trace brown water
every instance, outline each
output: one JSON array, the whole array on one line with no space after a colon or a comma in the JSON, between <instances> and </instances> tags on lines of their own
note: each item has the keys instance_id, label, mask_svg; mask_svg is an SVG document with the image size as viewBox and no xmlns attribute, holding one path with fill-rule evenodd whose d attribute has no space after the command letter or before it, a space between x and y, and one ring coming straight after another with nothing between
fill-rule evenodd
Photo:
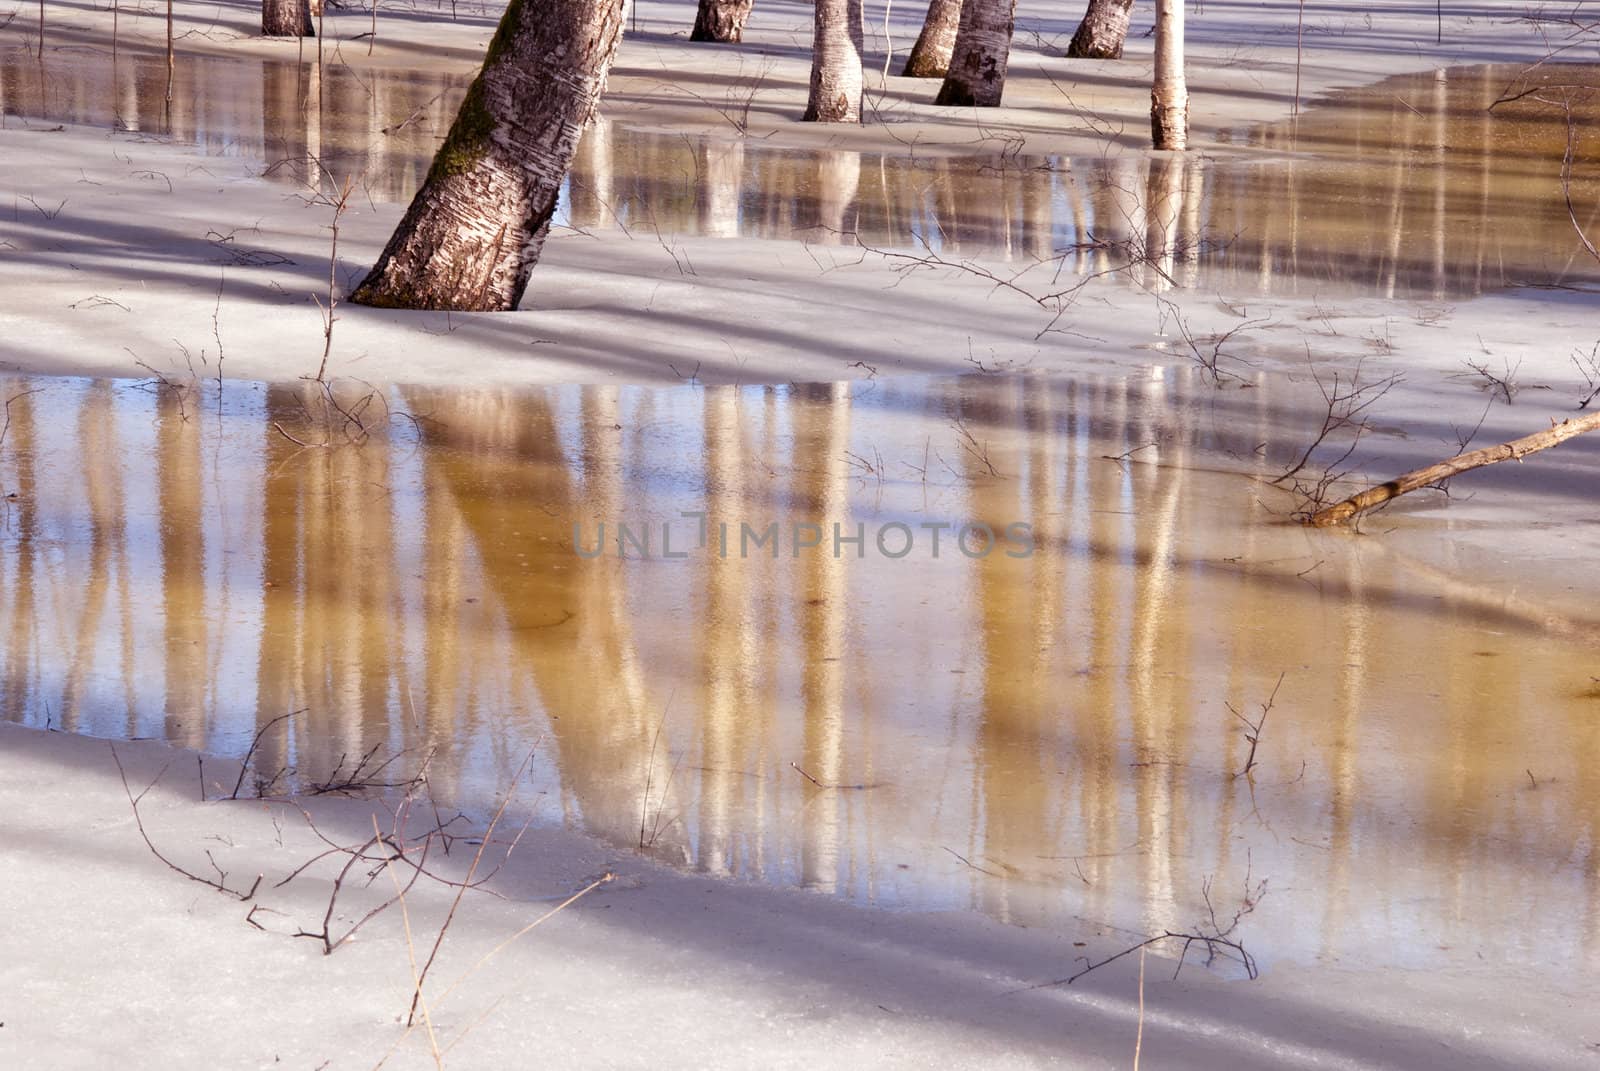
<instances>
[{"instance_id":1,"label":"brown water","mask_svg":"<svg viewBox=\"0 0 1600 1071\"><path fill-rule=\"evenodd\" d=\"M1447 571L1406 557L1401 538L1361 539L1284 524L1281 500L1259 482L1296 452L1312 403L1279 377L1221 393L1177 368L1112 382L989 377L812 386L402 390L365 403L365 437L308 384L179 391L117 381L0 380L11 422L0 456L0 709L11 719L109 737L153 737L237 756L268 718L305 709L267 735L258 765L317 778L348 753L434 750L433 787L447 802L482 811L536 748L518 805L608 839L700 870L810 888L879 905L970 909L1029 926L1079 918L1135 929L1193 925L1208 877L1220 909L1234 902L1248 872L1270 884L1242 933L1259 956L1427 967L1517 963L1590 970L1600 961L1600 699L1594 576L1580 573L1565 611L1538 600L1497 559ZM969 557L920 524L1031 524L1033 554L1019 531L985 557ZM795 550L794 523L866 525L866 546ZM648 556L626 543L591 558L599 523L651 534ZM1226 704L1254 718L1278 686L1251 775L1243 726ZM781 546L739 555L739 525L776 522ZM1546 471L1532 461L1495 493Z\"/></svg>"},{"instance_id":2,"label":"brown water","mask_svg":"<svg viewBox=\"0 0 1600 1071\"><path fill-rule=\"evenodd\" d=\"M1065 271L1085 274L1152 262L1180 286L1232 293L1362 294L1427 299L1461 298L1510 285L1595 285L1599 272L1577 243L1559 179L1567 129L1559 100L1571 100L1584 127L1600 120L1600 68L1554 64L1526 77L1515 65L1491 65L1395 78L1312 105L1299 120L1239 131L1231 140L1243 155L1213 159L1195 152L1168 163L1130 153L1081 159L1016 155L936 157L835 150L795 150L731 136L654 132L601 122L585 138L564 197L563 225L653 233L845 242L1023 261L1063 256ZM299 64L240 58L179 57L173 107L166 109L164 56L49 52L42 63L15 49L0 60L0 96L6 113L47 121L112 126L136 136L169 137L254 161L275 180L304 183L307 156L319 158L334 174L359 173L374 200L410 200L467 84L463 77ZM1571 188L1576 212L1592 234L1600 232L1600 153L1593 138L1579 138ZM1498 96L1539 86L1546 90L1488 110Z\"/></svg>"}]
</instances>

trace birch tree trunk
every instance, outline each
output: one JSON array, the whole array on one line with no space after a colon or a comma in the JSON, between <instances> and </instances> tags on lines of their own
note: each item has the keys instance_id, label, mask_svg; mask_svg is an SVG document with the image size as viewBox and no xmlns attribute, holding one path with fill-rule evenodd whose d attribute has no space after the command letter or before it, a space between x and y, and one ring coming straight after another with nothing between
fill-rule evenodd
<instances>
[{"instance_id":1,"label":"birch tree trunk","mask_svg":"<svg viewBox=\"0 0 1600 1071\"><path fill-rule=\"evenodd\" d=\"M1012 34L1015 0L966 0L961 9L958 30L948 71L935 103L939 105L993 107L1001 102Z\"/></svg>"},{"instance_id":2,"label":"birch tree trunk","mask_svg":"<svg viewBox=\"0 0 1600 1071\"><path fill-rule=\"evenodd\" d=\"M1134 0L1089 0L1087 11L1067 49L1066 57L1073 58L1121 59L1128 29Z\"/></svg>"},{"instance_id":3,"label":"birch tree trunk","mask_svg":"<svg viewBox=\"0 0 1600 1071\"><path fill-rule=\"evenodd\" d=\"M262 0L262 35L277 37L315 37L315 32L312 17L312 8L308 0Z\"/></svg>"},{"instance_id":4,"label":"birch tree trunk","mask_svg":"<svg viewBox=\"0 0 1600 1071\"><path fill-rule=\"evenodd\" d=\"M943 78L947 73L958 29L963 0L931 0L923 27L901 74L906 77L931 78Z\"/></svg>"},{"instance_id":5,"label":"birch tree trunk","mask_svg":"<svg viewBox=\"0 0 1600 1071\"><path fill-rule=\"evenodd\" d=\"M1155 68L1152 95L1151 121L1154 147L1159 150L1182 150L1186 148L1188 129L1188 95L1184 70L1184 0L1156 0L1155 47Z\"/></svg>"},{"instance_id":6,"label":"birch tree trunk","mask_svg":"<svg viewBox=\"0 0 1600 1071\"><path fill-rule=\"evenodd\" d=\"M511 0L490 45L480 74L470 88L422 186L377 263L349 300L379 307L471 311L515 310L539 255L580 137L598 103L621 35L625 0Z\"/></svg>"},{"instance_id":7,"label":"birch tree trunk","mask_svg":"<svg viewBox=\"0 0 1600 1071\"><path fill-rule=\"evenodd\" d=\"M815 11L813 59L809 100L803 121L859 123L861 119L863 28L863 0L816 0Z\"/></svg>"},{"instance_id":8,"label":"birch tree trunk","mask_svg":"<svg viewBox=\"0 0 1600 1071\"><path fill-rule=\"evenodd\" d=\"M695 42L738 43L742 41L742 33L753 6L753 0L699 0L696 19L689 40Z\"/></svg>"}]
</instances>

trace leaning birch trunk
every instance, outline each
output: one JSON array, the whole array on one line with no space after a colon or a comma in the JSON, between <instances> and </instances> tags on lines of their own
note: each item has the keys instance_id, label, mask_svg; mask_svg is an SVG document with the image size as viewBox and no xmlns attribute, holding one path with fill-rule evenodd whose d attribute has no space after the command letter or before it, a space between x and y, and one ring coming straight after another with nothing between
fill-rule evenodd
<instances>
[{"instance_id":1,"label":"leaning birch trunk","mask_svg":"<svg viewBox=\"0 0 1600 1071\"><path fill-rule=\"evenodd\" d=\"M1087 11L1065 53L1068 58L1121 59L1128 30L1134 0L1089 0Z\"/></svg>"},{"instance_id":2,"label":"leaning birch trunk","mask_svg":"<svg viewBox=\"0 0 1600 1071\"><path fill-rule=\"evenodd\" d=\"M625 0L511 0L490 45L480 74L469 89L422 186L377 263L350 299L357 303L383 307L467 311L515 310L538 258L581 134L597 106L622 30Z\"/></svg>"},{"instance_id":3,"label":"leaning birch trunk","mask_svg":"<svg viewBox=\"0 0 1600 1071\"><path fill-rule=\"evenodd\" d=\"M262 0L262 35L272 37L315 37L315 32L312 18L313 12L312 7L308 0Z\"/></svg>"},{"instance_id":4,"label":"leaning birch trunk","mask_svg":"<svg viewBox=\"0 0 1600 1071\"><path fill-rule=\"evenodd\" d=\"M1520 460L1527 455L1553 447L1580 434L1600 429L1600 412L1579 418L1564 420L1548 429L1512 441L1463 454L1443 462L1406 473L1386 483L1369 488L1341 502L1321 510L1310 517L1309 524L1319 527L1328 527L1340 524L1408 492L1432 485L1467 471L1508 460Z\"/></svg>"},{"instance_id":5,"label":"leaning birch trunk","mask_svg":"<svg viewBox=\"0 0 1600 1071\"><path fill-rule=\"evenodd\" d=\"M699 0L696 19L689 40L693 42L738 43L742 42L742 33L753 7L753 0Z\"/></svg>"},{"instance_id":6,"label":"leaning birch trunk","mask_svg":"<svg viewBox=\"0 0 1600 1071\"><path fill-rule=\"evenodd\" d=\"M860 123L863 80L862 57L864 33L862 0L815 0L813 59L808 106L803 121Z\"/></svg>"},{"instance_id":7,"label":"leaning birch trunk","mask_svg":"<svg viewBox=\"0 0 1600 1071\"><path fill-rule=\"evenodd\" d=\"M962 0L931 0L922 30L910 53L902 73L904 77L930 78L946 76L959 25Z\"/></svg>"},{"instance_id":8,"label":"leaning birch trunk","mask_svg":"<svg viewBox=\"0 0 1600 1071\"><path fill-rule=\"evenodd\" d=\"M1012 34L1015 0L967 0L962 5L958 30L946 78L935 101L936 105L994 107L1001 103Z\"/></svg>"},{"instance_id":9,"label":"leaning birch trunk","mask_svg":"<svg viewBox=\"0 0 1600 1071\"><path fill-rule=\"evenodd\" d=\"M1152 92L1151 118L1154 147L1159 150L1182 150L1186 148L1188 128L1188 95L1184 71L1184 0L1157 0L1155 31L1155 68Z\"/></svg>"}]
</instances>

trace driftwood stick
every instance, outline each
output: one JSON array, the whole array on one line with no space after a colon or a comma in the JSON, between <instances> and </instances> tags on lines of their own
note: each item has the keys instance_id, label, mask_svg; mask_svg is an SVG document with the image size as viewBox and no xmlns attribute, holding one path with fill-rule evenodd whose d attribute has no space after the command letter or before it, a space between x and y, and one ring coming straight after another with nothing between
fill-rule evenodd
<instances>
[{"instance_id":1,"label":"driftwood stick","mask_svg":"<svg viewBox=\"0 0 1600 1071\"><path fill-rule=\"evenodd\" d=\"M1386 483L1371 487L1345 500L1321 510L1311 516L1308 523L1319 528L1338 525L1410 491L1435 484L1464 472L1507 460L1520 460L1527 455L1553 447L1573 437L1600 428L1600 412L1579 418L1571 418L1555 423L1548 429L1505 443L1462 454L1442 462L1406 473Z\"/></svg>"}]
</instances>

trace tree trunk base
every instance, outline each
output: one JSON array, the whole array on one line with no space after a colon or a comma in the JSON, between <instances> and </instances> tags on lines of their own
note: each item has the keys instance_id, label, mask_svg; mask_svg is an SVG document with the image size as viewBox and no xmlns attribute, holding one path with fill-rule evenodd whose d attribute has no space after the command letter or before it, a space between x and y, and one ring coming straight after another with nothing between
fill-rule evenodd
<instances>
[{"instance_id":1,"label":"tree trunk base","mask_svg":"<svg viewBox=\"0 0 1600 1071\"><path fill-rule=\"evenodd\" d=\"M376 264L349 300L353 303L388 308L469 311L504 311L516 309L541 250L582 130L594 113L622 31L624 0L510 0L487 52L482 70L467 92L424 182Z\"/></svg>"},{"instance_id":2,"label":"tree trunk base","mask_svg":"<svg viewBox=\"0 0 1600 1071\"><path fill-rule=\"evenodd\" d=\"M1067 58L1119 60L1123 58L1123 40L1119 38L1114 43L1101 41L1086 37L1081 27L1070 43L1065 53Z\"/></svg>"},{"instance_id":3,"label":"tree trunk base","mask_svg":"<svg viewBox=\"0 0 1600 1071\"><path fill-rule=\"evenodd\" d=\"M921 78L943 78L948 73L948 54L942 57L925 53L920 53L914 50L902 70L902 77Z\"/></svg>"},{"instance_id":4,"label":"tree trunk base","mask_svg":"<svg viewBox=\"0 0 1600 1071\"><path fill-rule=\"evenodd\" d=\"M1159 100L1153 100L1151 112L1152 136L1155 149L1181 151L1187 148L1188 118L1186 93L1184 98L1175 103L1164 103Z\"/></svg>"},{"instance_id":5,"label":"tree trunk base","mask_svg":"<svg viewBox=\"0 0 1600 1071\"><path fill-rule=\"evenodd\" d=\"M1133 0L1090 0L1088 8L1065 53L1067 58L1080 58L1120 60L1123 55L1124 43L1129 27Z\"/></svg>"},{"instance_id":6,"label":"tree trunk base","mask_svg":"<svg viewBox=\"0 0 1600 1071\"><path fill-rule=\"evenodd\" d=\"M696 19L689 38L690 42L705 43L737 44L742 42L742 34L753 6L753 0L701 0L698 7Z\"/></svg>"},{"instance_id":7,"label":"tree trunk base","mask_svg":"<svg viewBox=\"0 0 1600 1071\"><path fill-rule=\"evenodd\" d=\"M269 3L263 7L262 36L269 37L312 38L316 36L314 25L309 7L302 5L275 3Z\"/></svg>"},{"instance_id":8,"label":"tree trunk base","mask_svg":"<svg viewBox=\"0 0 1600 1071\"><path fill-rule=\"evenodd\" d=\"M817 0L815 6L812 63L808 101L802 122L861 123L864 80L862 61L864 33L862 0Z\"/></svg>"},{"instance_id":9,"label":"tree trunk base","mask_svg":"<svg viewBox=\"0 0 1600 1071\"><path fill-rule=\"evenodd\" d=\"M931 0L923 27L902 71L902 76L920 78L941 78L946 77L958 30L962 0Z\"/></svg>"},{"instance_id":10,"label":"tree trunk base","mask_svg":"<svg viewBox=\"0 0 1600 1071\"><path fill-rule=\"evenodd\" d=\"M961 8L959 25L947 74L934 103L939 106L998 107L1002 100L1014 27L1015 0L964 0Z\"/></svg>"},{"instance_id":11,"label":"tree trunk base","mask_svg":"<svg viewBox=\"0 0 1600 1071\"><path fill-rule=\"evenodd\" d=\"M997 105L979 101L969 87L963 83L953 82L947 78L936 97L934 103L938 106L985 106L992 107Z\"/></svg>"}]
</instances>

